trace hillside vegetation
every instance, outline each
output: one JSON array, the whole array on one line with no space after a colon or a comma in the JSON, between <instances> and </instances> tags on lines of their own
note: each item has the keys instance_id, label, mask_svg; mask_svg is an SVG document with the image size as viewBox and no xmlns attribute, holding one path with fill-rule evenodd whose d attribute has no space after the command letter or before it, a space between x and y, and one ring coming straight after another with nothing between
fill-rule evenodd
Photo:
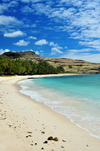
<instances>
[{"instance_id":1,"label":"hillside vegetation","mask_svg":"<svg viewBox=\"0 0 100 151\"><path fill-rule=\"evenodd\" d=\"M49 69L50 65L53 69L53 73L57 73L62 72L71 73L88 74L96 73L96 74L100 73L100 63L92 63L81 60L76 60L64 58L52 58L42 57L38 55L37 56L34 52L30 51L25 51L27 52L10 52L4 53L4 54L0 56L2 57L7 56L8 59L12 61L12 64L17 63L15 62L19 60L25 63L22 63L22 68L26 62L31 61L31 65L33 63L35 67L31 67L34 69L38 71L39 72L31 72L31 74L45 74L44 69L41 67L40 66L41 72L38 70L38 66L42 65L45 66L45 64L49 64L48 65L47 69ZM26 74L30 73L28 71L29 65L26 66L28 66L27 69L22 69L25 70L24 75L26 72ZM49 73L50 70L49 70L45 73ZM1 67L1 62L0 65ZM1 61L1 57L0 59ZM17 72L16 74L18 74Z\"/></svg>"},{"instance_id":2,"label":"hillside vegetation","mask_svg":"<svg viewBox=\"0 0 100 151\"><path fill-rule=\"evenodd\" d=\"M0 75L27 75L27 74L31 75L36 74L54 74L64 72L63 68L61 67L60 66L56 68L57 67L54 67L45 61L41 61L37 63L34 62L30 60L24 60L19 58L15 59L12 59L4 55L2 56L0 56Z\"/></svg>"}]
</instances>

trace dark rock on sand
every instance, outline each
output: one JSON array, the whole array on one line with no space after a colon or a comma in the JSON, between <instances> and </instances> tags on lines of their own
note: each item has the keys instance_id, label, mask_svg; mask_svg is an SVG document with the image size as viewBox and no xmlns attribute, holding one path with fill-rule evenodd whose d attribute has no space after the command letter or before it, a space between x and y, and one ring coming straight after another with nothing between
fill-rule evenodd
<instances>
[{"instance_id":1,"label":"dark rock on sand","mask_svg":"<svg viewBox=\"0 0 100 151\"><path fill-rule=\"evenodd\" d=\"M53 140L53 137L51 135L49 138L48 136L48 140Z\"/></svg>"},{"instance_id":2,"label":"dark rock on sand","mask_svg":"<svg viewBox=\"0 0 100 151\"><path fill-rule=\"evenodd\" d=\"M52 139L55 141L59 141L60 140L56 137Z\"/></svg>"},{"instance_id":3,"label":"dark rock on sand","mask_svg":"<svg viewBox=\"0 0 100 151\"><path fill-rule=\"evenodd\" d=\"M66 142L66 140L62 140L62 142Z\"/></svg>"},{"instance_id":4,"label":"dark rock on sand","mask_svg":"<svg viewBox=\"0 0 100 151\"><path fill-rule=\"evenodd\" d=\"M44 150L43 146L41 149Z\"/></svg>"},{"instance_id":5,"label":"dark rock on sand","mask_svg":"<svg viewBox=\"0 0 100 151\"><path fill-rule=\"evenodd\" d=\"M46 141L42 143L46 144L49 143L47 142L49 141Z\"/></svg>"},{"instance_id":6,"label":"dark rock on sand","mask_svg":"<svg viewBox=\"0 0 100 151\"><path fill-rule=\"evenodd\" d=\"M40 133L45 134L45 132L43 131Z\"/></svg>"}]
</instances>

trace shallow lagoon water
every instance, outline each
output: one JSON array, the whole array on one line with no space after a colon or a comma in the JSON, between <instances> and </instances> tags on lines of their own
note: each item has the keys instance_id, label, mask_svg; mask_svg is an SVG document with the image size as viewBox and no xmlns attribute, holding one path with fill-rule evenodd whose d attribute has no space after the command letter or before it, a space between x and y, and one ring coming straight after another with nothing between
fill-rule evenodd
<instances>
[{"instance_id":1,"label":"shallow lagoon water","mask_svg":"<svg viewBox=\"0 0 100 151\"><path fill-rule=\"evenodd\" d=\"M91 135L95 137L100 139L100 75L71 75L69 76L47 77L44 78L30 79L22 81L19 82L22 88L20 92L25 94L38 101L41 102L50 107L57 112L63 114L78 126L82 128L88 132Z\"/></svg>"}]
</instances>

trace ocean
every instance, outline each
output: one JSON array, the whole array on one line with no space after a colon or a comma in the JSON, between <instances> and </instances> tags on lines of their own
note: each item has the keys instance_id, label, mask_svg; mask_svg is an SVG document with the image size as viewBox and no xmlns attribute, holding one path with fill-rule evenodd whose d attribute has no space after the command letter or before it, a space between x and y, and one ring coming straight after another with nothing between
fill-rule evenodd
<instances>
[{"instance_id":1,"label":"ocean","mask_svg":"<svg viewBox=\"0 0 100 151\"><path fill-rule=\"evenodd\" d=\"M93 74L89 75L75 75L61 76L47 77L43 78L29 79L18 82L22 89L19 91L22 93L29 96L39 102L41 102L48 106L53 110L61 114L63 114L79 127L83 129L89 133L91 135L99 139L100 139L100 75L98 74L91 75Z\"/></svg>"}]
</instances>

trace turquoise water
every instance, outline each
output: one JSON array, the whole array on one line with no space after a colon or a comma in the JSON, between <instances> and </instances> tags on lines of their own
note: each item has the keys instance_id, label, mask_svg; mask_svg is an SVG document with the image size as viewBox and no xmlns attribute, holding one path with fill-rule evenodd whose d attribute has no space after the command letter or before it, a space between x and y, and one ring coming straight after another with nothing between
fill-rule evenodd
<instances>
[{"instance_id":1,"label":"turquoise water","mask_svg":"<svg viewBox=\"0 0 100 151\"><path fill-rule=\"evenodd\" d=\"M91 135L95 137L100 138L100 75L70 75L72 76L67 76L51 77L41 78L26 80L19 82L22 88L21 93L28 95L32 98L38 100L36 101L42 102L46 105L50 107L57 112L58 112L65 115L73 122L78 126L82 128L88 132Z\"/></svg>"}]
</instances>

